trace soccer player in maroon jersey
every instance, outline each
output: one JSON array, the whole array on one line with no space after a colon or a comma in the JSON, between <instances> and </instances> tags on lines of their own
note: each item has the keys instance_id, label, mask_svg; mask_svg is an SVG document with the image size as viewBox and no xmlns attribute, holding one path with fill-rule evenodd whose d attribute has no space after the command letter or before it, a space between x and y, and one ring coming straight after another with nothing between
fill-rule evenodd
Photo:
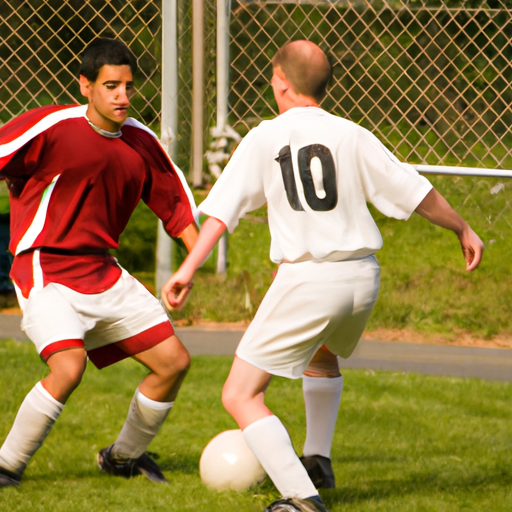
<instances>
[{"instance_id":1,"label":"soccer player in maroon jersey","mask_svg":"<svg viewBox=\"0 0 512 512\"><path fill-rule=\"evenodd\" d=\"M23 314L22 327L49 368L49 374L34 386L21 405L11 430L0 449L0 487L18 485L29 461L46 437L70 396L80 383L88 358L100 369L130 356L150 370L136 389L124 427L115 442L98 453L98 464L103 471L126 477L144 474L155 482L167 482L157 465L145 452L169 413L190 364L189 354L176 335L167 314L157 299L117 263L108 250L118 248L119 237L141 198L162 221L169 235L181 238L190 251L197 237L193 200L181 172L171 163L151 130L126 115L134 92L133 75L136 69L136 59L123 42L108 39L96 39L83 52L79 81L81 93L88 99L88 105L50 106L33 109L0 128L0 177L6 179L10 191L11 213L11 252L15 255L11 274Z\"/></svg>"}]
</instances>

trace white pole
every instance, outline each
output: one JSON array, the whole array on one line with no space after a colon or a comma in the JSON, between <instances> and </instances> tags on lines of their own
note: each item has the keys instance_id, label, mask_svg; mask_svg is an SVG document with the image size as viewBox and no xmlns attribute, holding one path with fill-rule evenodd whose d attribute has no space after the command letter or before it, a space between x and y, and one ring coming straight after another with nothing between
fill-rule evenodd
<instances>
[{"instance_id":1,"label":"white pole","mask_svg":"<svg viewBox=\"0 0 512 512\"><path fill-rule=\"evenodd\" d=\"M412 165L420 174L441 175L467 176L512 178L512 170L488 169L469 167L444 166L416 165Z\"/></svg>"},{"instance_id":2,"label":"white pole","mask_svg":"<svg viewBox=\"0 0 512 512\"><path fill-rule=\"evenodd\" d=\"M217 105L216 127L219 134L224 132L227 124L228 108L229 80L229 30L230 2L227 0L217 0ZM226 274L227 258L227 237L225 233L218 242L217 274Z\"/></svg>"},{"instance_id":3,"label":"white pole","mask_svg":"<svg viewBox=\"0 0 512 512\"><path fill-rule=\"evenodd\" d=\"M217 127L218 131L224 131L225 127L227 123L228 107L229 79L229 4L227 0L217 0L217 119Z\"/></svg>"},{"instance_id":4,"label":"white pole","mask_svg":"<svg viewBox=\"0 0 512 512\"><path fill-rule=\"evenodd\" d=\"M202 187L202 175L204 151L203 144L203 133L204 129L203 124L204 94L204 25L203 0L193 0L192 46L193 60L192 65L193 69L192 104L192 181L194 187Z\"/></svg>"},{"instance_id":5,"label":"white pole","mask_svg":"<svg viewBox=\"0 0 512 512\"><path fill-rule=\"evenodd\" d=\"M176 139L178 111L178 61L177 38L177 0L162 0L162 101L161 124L161 142L171 159L176 159L177 143ZM156 294L159 297L161 288L172 274L172 252L173 244L171 239L164 230L162 222L158 221L155 280Z\"/></svg>"},{"instance_id":6,"label":"white pole","mask_svg":"<svg viewBox=\"0 0 512 512\"><path fill-rule=\"evenodd\" d=\"M167 145L166 149L173 160L177 155L177 143L176 136L178 120L178 50L177 40L178 38L177 29L177 0L163 0L162 5L162 95L161 134L162 142Z\"/></svg>"}]
</instances>

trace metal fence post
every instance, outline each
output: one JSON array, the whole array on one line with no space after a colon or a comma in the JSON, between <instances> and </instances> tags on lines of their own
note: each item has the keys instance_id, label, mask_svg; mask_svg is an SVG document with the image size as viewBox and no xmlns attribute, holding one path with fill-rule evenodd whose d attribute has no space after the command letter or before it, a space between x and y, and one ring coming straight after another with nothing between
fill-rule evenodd
<instances>
[{"instance_id":1,"label":"metal fence post","mask_svg":"<svg viewBox=\"0 0 512 512\"><path fill-rule=\"evenodd\" d=\"M192 182L194 187L202 187L202 176L204 149L203 146L204 128L203 124L204 108L204 11L203 0L193 0L192 44L193 60L192 65L193 69L192 104Z\"/></svg>"},{"instance_id":2,"label":"metal fence post","mask_svg":"<svg viewBox=\"0 0 512 512\"><path fill-rule=\"evenodd\" d=\"M230 0L217 0L217 64L216 68L217 82L217 99L216 128L219 133L224 132L227 124L229 84L229 18ZM217 267L217 274L225 274L227 266L227 236L225 233L218 242Z\"/></svg>"},{"instance_id":3,"label":"metal fence post","mask_svg":"<svg viewBox=\"0 0 512 512\"><path fill-rule=\"evenodd\" d=\"M178 60L177 37L177 0L163 0L162 5L162 101L161 124L161 141L164 148L172 159L176 158L177 148L176 140L178 107ZM157 297L159 296L161 288L172 274L173 244L172 240L165 231L162 223L159 220L157 234L155 281Z\"/></svg>"},{"instance_id":4,"label":"metal fence post","mask_svg":"<svg viewBox=\"0 0 512 512\"><path fill-rule=\"evenodd\" d=\"M217 102L216 123L218 131L224 131L227 124L229 84L229 18L230 0L217 0L217 61L216 66L217 84Z\"/></svg>"}]
</instances>

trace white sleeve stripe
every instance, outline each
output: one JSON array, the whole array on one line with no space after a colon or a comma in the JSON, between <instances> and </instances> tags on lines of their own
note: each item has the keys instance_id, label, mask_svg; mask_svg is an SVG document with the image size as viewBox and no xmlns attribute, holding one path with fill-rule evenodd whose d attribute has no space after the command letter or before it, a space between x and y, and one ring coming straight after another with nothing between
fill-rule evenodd
<instances>
[{"instance_id":1,"label":"white sleeve stripe","mask_svg":"<svg viewBox=\"0 0 512 512\"><path fill-rule=\"evenodd\" d=\"M187 182L184 174L178 166L171 160L171 162L178 176L186 194L189 201L192 212L196 223L199 224L199 210L198 210L191 190Z\"/></svg>"},{"instance_id":2,"label":"white sleeve stripe","mask_svg":"<svg viewBox=\"0 0 512 512\"><path fill-rule=\"evenodd\" d=\"M84 117L87 109L87 105L80 105L80 106L68 108L51 113L39 121L33 126L17 138L10 142L0 146L0 158L6 157L19 149L35 137L49 128L63 120Z\"/></svg>"},{"instance_id":3,"label":"white sleeve stripe","mask_svg":"<svg viewBox=\"0 0 512 512\"><path fill-rule=\"evenodd\" d=\"M130 126L135 127L141 129L145 131L151 135L156 139L158 139L157 135L149 128L142 123L133 118L130 117L126 119L126 120L123 124L123 126Z\"/></svg>"},{"instance_id":4,"label":"white sleeve stripe","mask_svg":"<svg viewBox=\"0 0 512 512\"><path fill-rule=\"evenodd\" d=\"M165 148L158 139L157 135L149 128L142 123L131 117L124 122L123 126L130 126L141 129L145 131L154 137L158 142L162 151L163 151L166 156L175 170L177 175L186 194L195 220L198 224L199 214L195 201L191 190L187 182L184 174L181 170L172 160L168 154Z\"/></svg>"}]
</instances>

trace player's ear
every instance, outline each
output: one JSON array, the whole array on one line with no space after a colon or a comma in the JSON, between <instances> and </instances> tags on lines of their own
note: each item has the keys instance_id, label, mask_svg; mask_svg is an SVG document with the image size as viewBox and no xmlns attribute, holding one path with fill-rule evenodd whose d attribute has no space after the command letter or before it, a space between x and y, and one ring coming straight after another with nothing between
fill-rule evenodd
<instances>
[{"instance_id":1,"label":"player's ear","mask_svg":"<svg viewBox=\"0 0 512 512\"><path fill-rule=\"evenodd\" d=\"M284 93L290 88L290 85L284 74L283 70L279 66L273 67L273 72L272 83L275 88L279 90L279 92Z\"/></svg>"},{"instance_id":2,"label":"player's ear","mask_svg":"<svg viewBox=\"0 0 512 512\"><path fill-rule=\"evenodd\" d=\"M90 87L91 83L90 82L85 76L81 75L80 74L79 79L80 91L83 96L87 98L89 98L90 94Z\"/></svg>"}]
</instances>

